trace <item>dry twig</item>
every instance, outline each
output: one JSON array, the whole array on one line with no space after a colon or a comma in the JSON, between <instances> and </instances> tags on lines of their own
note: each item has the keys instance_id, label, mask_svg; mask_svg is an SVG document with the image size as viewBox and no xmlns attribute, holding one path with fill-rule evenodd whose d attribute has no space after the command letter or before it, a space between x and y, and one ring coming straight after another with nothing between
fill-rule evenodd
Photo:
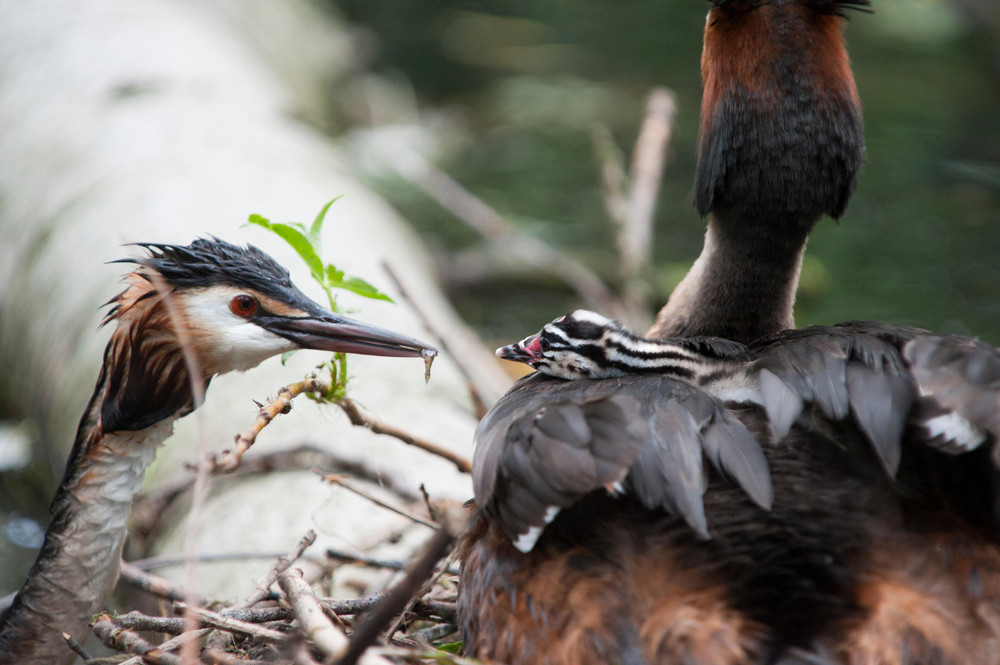
<instances>
[{"instance_id":1,"label":"dry twig","mask_svg":"<svg viewBox=\"0 0 1000 665\"><path fill-rule=\"evenodd\" d=\"M620 308L616 297L598 276L585 265L536 238L519 230L508 222L500 213L462 187L459 183L414 152L396 152L391 166L405 179L419 187L458 219L477 232L495 248L506 251L537 271L557 277L576 291L591 307L618 316Z\"/></svg>"},{"instance_id":2,"label":"dry twig","mask_svg":"<svg viewBox=\"0 0 1000 665\"><path fill-rule=\"evenodd\" d=\"M321 605L298 569L290 569L280 574L278 582L303 630L306 638L327 656L327 662L340 657L348 647L349 641L345 634L335 627L325 614ZM361 661L363 665L390 665L390 661L372 654L367 656Z\"/></svg>"},{"instance_id":3,"label":"dry twig","mask_svg":"<svg viewBox=\"0 0 1000 665\"><path fill-rule=\"evenodd\" d=\"M199 563L211 563L235 561L242 561L266 559L271 560L284 555L274 552L234 552L230 553L199 554L196 558ZM143 572L180 565L184 562L184 558L177 556L156 556L126 562L133 568Z\"/></svg>"},{"instance_id":4,"label":"dry twig","mask_svg":"<svg viewBox=\"0 0 1000 665\"><path fill-rule=\"evenodd\" d=\"M191 596L186 591L163 578L146 572L132 563L122 561L121 566L119 580L127 583L154 596L173 601L185 600ZM176 563L184 563L184 558L178 558ZM204 599L199 599L199 604L205 604Z\"/></svg>"},{"instance_id":5,"label":"dry twig","mask_svg":"<svg viewBox=\"0 0 1000 665\"><path fill-rule=\"evenodd\" d=\"M635 318L642 316L648 320L634 322L638 328L645 328L649 325L648 289L645 277L650 265L655 207L668 151L676 108L673 94L665 88L654 88L647 99L646 110L634 151L630 169L631 187L624 227L620 229L618 240L623 278L623 299Z\"/></svg>"},{"instance_id":6,"label":"dry twig","mask_svg":"<svg viewBox=\"0 0 1000 665\"><path fill-rule=\"evenodd\" d=\"M258 584L257 589L242 601L228 609L242 609L251 607L258 602L268 597L271 585L277 581L281 573L287 570L297 559L301 557L305 550L316 541L316 532L310 529L289 554L279 558L265 576L262 582Z\"/></svg>"},{"instance_id":7,"label":"dry twig","mask_svg":"<svg viewBox=\"0 0 1000 665\"><path fill-rule=\"evenodd\" d=\"M143 614L137 611L132 612L108 618L118 627L130 631L153 632L178 636L184 632L183 619L179 617L154 617Z\"/></svg>"},{"instance_id":8,"label":"dry twig","mask_svg":"<svg viewBox=\"0 0 1000 665\"><path fill-rule=\"evenodd\" d=\"M143 656L145 661L154 665L181 665L181 658L165 651L160 647L151 644L133 632L124 629L117 625L109 614L102 614L98 618L93 627L94 632L105 645L116 650Z\"/></svg>"},{"instance_id":9,"label":"dry twig","mask_svg":"<svg viewBox=\"0 0 1000 665\"><path fill-rule=\"evenodd\" d=\"M375 568L386 569L395 571L402 570L404 566L403 562L400 560L376 559L362 555L354 554L331 548L327 548L325 552L326 556L343 563Z\"/></svg>"},{"instance_id":10,"label":"dry twig","mask_svg":"<svg viewBox=\"0 0 1000 665\"><path fill-rule=\"evenodd\" d=\"M304 393L325 393L329 391L330 385L313 374L301 381L284 386L278 390L278 394L274 399L260 407L255 421L245 430L234 437L234 449L225 451L211 461L223 472L230 472L239 467L243 455L255 442L258 435L277 415L290 412L291 402L294 397Z\"/></svg>"},{"instance_id":11,"label":"dry twig","mask_svg":"<svg viewBox=\"0 0 1000 665\"><path fill-rule=\"evenodd\" d=\"M87 661L92 660L92 658L80 643L69 634L63 631L62 636L67 645L70 649L84 660Z\"/></svg>"},{"instance_id":12,"label":"dry twig","mask_svg":"<svg viewBox=\"0 0 1000 665\"><path fill-rule=\"evenodd\" d=\"M254 443L258 434L279 414L287 412L293 398L303 393L326 393L331 388L329 384L313 375L302 381L290 384L279 389L277 397L261 407L254 423L242 433L236 436L234 449L223 451L219 456L208 456L198 469L207 466L209 471L213 473L234 471L239 467L243 455ZM410 434L399 428L362 413L356 403L348 397L342 397L334 402L344 411L353 425L365 427L378 434L388 435L443 458L456 465L459 470L465 473L471 472L471 463L465 458L433 442Z\"/></svg>"},{"instance_id":13,"label":"dry twig","mask_svg":"<svg viewBox=\"0 0 1000 665\"><path fill-rule=\"evenodd\" d=\"M356 627L350 641L350 645L336 665L354 665L369 646L373 644L382 630L414 600L418 591L433 576L437 562L450 551L461 527L456 527L455 521L447 518L446 523L438 528L427 543L421 556L408 571L404 578L390 589L384 600L368 613Z\"/></svg>"},{"instance_id":14,"label":"dry twig","mask_svg":"<svg viewBox=\"0 0 1000 665\"><path fill-rule=\"evenodd\" d=\"M194 350L185 317L180 315L172 297L173 291L155 270L147 274L162 298L182 352L192 393L192 404L196 410L204 401L204 397L207 386L198 357ZM210 475L209 465L203 461L197 466L184 543L185 554L188 558L185 567L185 580L188 593L192 594L190 600L193 604L198 601L194 593L195 569L194 553L195 543L195 527L207 492ZM197 648L186 642L182 647L180 662L191 663L197 662ZM195 416L197 434L196 440L200 458L204 450L205 442L201 425L201 413L197 412ZM185 619L190 631L196 629L196 619L188 615ZM143 653L147 660L159 662L159 650L153 650L158 654L151 658ZM132 638L128 635L122 635L123 643L132 643ZM98 634L98 628L95 624L94 632ZM109 633L109 640L114 637Z\"/></svg>"},{"instance_id":15,"label":"dry twig","mask_svg":"<svg viewBox=\"0 0 1000 665\"><path fill-rule=\"evenodd\" d=\"M217 648L209 647L202 651L201 659L210 665L274 665L272 661L255 660L238 658Z\"/></svg>"},{"instance_id":16,"label":"dry twig","mask_svg":"<svg viewBox=\"0 0 1000 665\"><path fill-rule=\"evenodd\" d=\"M454 542L452 542L441 556L447 555L445 562L437 572L432 569L432 573L417 590L412 593L410 598L401 611L397 613L395 620L385 632L386 640L391 640L394 636L401 628L418 601L428 593L437 581L439 576L454 564L454 558L455 554L453 550L449 551Z\"/></svg>"},{"instance_id":17,"label":"dry twig","mask_svg":"<svg viewBox=\"0 0 1000 665\"><path fill-rule=\"evenodd\" d=\"M348 417L353 425L365 427L378 434L385 434L398 439L409 445L417 447L447 460L456 466L463 473L471 473L471 463L464 457L444 448L436 443L414 436L399 428L382 422L372 417L362 413L355 402L349 398L345 397L336 402Z\"/></svg>"},{"instance_id":18,"label":"dry twig","mask_svg":"<svg viewBox=\"0 0 1000 665\"><path fill-rule=\"evenodd\" d=\"M272 643L284 641L288 637L285 633L260 626L253 623L247 622L216 612L199 607L188 607L184 602L176 602L174 606L176 610L184 613L191 612L196 615L203 625L235 633L243 634L265 643Z\"/></svg>"},{"instance_id":19,"label":"dry twig","mask_svg":"<svg viewBox=\"0 0 1000 665\"><path fill-rule=\"evenodd\" d=\"M408 519L414 522L433 529L437 529L438 525L423 519L398 507L393 506L354 486L349 483L346 476L335 474L326 474L322 470L316 469L314 471L321 476L324 481L341 487L385 509Z\"/></svg>"},{"instance_id":20,"label":"dry twig","mask_svg":"<svg viewBox=\"0 0 1000 665\"><path fill-rule=\"evenodd\" d=\"M482 399L483 389L477 385L476 373L472 371L468 365L465 354L455 353L445 336L426 313L408 289L396 274L388 262L383 262L382 266L402 298L408 301L424 327L431 333L442 352L452 359L466 381L470 397L477 420L481 419L489 409ZM486 392L490 392L488 388Z\"/></svg>"},{"instance_id":21,"label":"dry twig","mask_svg":"<svg viewBox=\"0 0 1000 665\"><path fill-rule=\"evenodd\" d=\"M644 117L634 149L629 172L625 173L623 155L606 128L600 125L594 128L593 139L600 163L605 207L616 233L622 281L622 298L628 321L635 329L648 327L650 315L648 303L649 297L647 274L650 266L654 215L656 203L670 142L671 130L676 110L673 94L665 88L654 88L648 97Z\"/></svg>"}]
</instances>

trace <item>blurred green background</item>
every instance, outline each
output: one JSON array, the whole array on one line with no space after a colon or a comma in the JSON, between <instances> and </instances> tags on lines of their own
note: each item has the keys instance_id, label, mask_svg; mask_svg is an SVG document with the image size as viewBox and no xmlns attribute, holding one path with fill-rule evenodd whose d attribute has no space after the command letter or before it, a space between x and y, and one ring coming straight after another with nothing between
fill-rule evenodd
<instances>
[{"instance_id":1,"label":"blurred green background","mask_svg":"<svg viewBox=\"0 0 1000 665\"><path fill-rule=\"evenodd\" d=\"M330 9L358 26L368 45L367 66L378 78L389 104L365 118L346 112L343 125L415 121L434 127L446 146L434 159L437 165L520 227L578 257L613 284L617 274L613 235L604 211L591 129L595 122L607 127L623 150L632 151L646 95L653 86L666 85L675 92L679 112L658 208L654 251L653 302L658 307L699 252L704 226L688 202L695 162L700 87L699 66L701 33L709 3L699 0L546 0L382 2L331 0ZM847 35L866 117L867 163L851 207L839 225L825 218L812 236L797 305L798 326L857 319L874 319L972 335L1000 344L1000 4L993 0L876 0L873 15L851 12ZM372 181L420 231L439 255L443 279L460 312L490 341L514 340L580 303L564 285L526 271L484 271L479 238L407 180L382 173Z\"/></svg>"}]
</instances>

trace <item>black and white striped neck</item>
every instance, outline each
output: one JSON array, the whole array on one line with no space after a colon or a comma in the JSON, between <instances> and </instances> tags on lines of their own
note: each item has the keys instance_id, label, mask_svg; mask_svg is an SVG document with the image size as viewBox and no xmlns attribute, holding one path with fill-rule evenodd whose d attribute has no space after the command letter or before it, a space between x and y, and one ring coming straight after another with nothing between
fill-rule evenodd
<instances>
[{"instance_id":1,"label":"black and white striped neck","mask_svg":"<svg viewBox=\"0 0 1000 665\"><path fill-rule=\"evenodd\" d=\"M636 334L617 321L587 310L577 310L548 324L536 334L497 350L497 355L504 359L523 362L543 373L563 379L601 379L640 374L665 374L699 384L734 362L746 358L746 348L740 344L717 338L651 339Z\"/></svg>"}]
</instances>

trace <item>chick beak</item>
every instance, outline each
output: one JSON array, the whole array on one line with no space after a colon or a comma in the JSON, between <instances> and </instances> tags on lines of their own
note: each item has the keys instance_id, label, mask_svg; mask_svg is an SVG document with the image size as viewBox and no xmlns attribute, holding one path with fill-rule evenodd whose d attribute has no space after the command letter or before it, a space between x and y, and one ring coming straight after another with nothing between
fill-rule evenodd
<instances>
[{"instance_id":1,"label":"chick beak","mask_svg":"<svg viewBox=\"0 0 1000 665\"><path fill-rule=\"evenodd\" d=\"M540 354L540 350L538 342L538 334L524 339L519 342L498 348L496 352L497 357L506 360L530 364L537 359Z\"/></svg>"},{"instance_id":2,"label":"chick beak","mask_svg":"<svg viewBox=\"0 0 1000 665\"><path fill-rule=\"evenodd\" d=\"M317 317L283 317L279 316L259 317L254 322L271 332L290 340L302 348L335 352L353 353L377 356L406 357L434 357L437 353L437 349L420 341L380 327L360 322L338 314L327 313Z\"/></svg>"}]
</instances>

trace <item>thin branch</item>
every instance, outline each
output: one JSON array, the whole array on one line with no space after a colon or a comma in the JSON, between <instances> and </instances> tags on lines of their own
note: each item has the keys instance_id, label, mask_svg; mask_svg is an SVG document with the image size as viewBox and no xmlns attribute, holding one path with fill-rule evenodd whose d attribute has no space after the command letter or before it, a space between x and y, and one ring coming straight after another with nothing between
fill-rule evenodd
<instances>
[{"instance_id":1,"label":"thin branch","mask_svg":"<svg viewBox=\"0 0 1000 665\"><path fill-rule=\"evenodd\" d=\"M122 561L119 580L129 584L154 596L173 601L178 601L187 599L191 596L182 588L161 577L149 573L136 566L133 562ZM186 559L181 556L175 560L179 563L184 563ZM204 599L199 599L199 604L204 604Z\"/></svg>"},{"instance_id":2,"label":"thin branch","mask_svg":"<svg viewBox=\"0 0 1000 665\"><path fill-rule=\"evenodd\" d=\"M336 402L348 417L353 425L365 427L375 433L388 435L396 438L409 445L417 447L447 460L456 466L463 473L471 473L471 464L468 459L437 444L422 438L414 436L394 426L382 422L375 418L362 413L355 402L348 397L344 397Z\"/></svg>"},{"instance_id":3,"label":"thin branch","mask_svg":"<svg viewBox=\"0 0 1000 665\"><path fill-rule=\"evenodd\" d=\"M397 571L404 569L404 563L400 560L376 559L361 555L349 553L331 548L327 548L325 553L327 557L344 563L368 567Z\"/></svg>"},{"instance_id":4,"label":"thin branch","mask_svg":"<svg viewBox=\"0 0 1000 665\"><path fill-rule=\"evenodd\" d=\"M351 600L321 599L324 607L340 616L347 615L356 615L366 612L384 600L387 592L381 592L364 598ZM457 614L455 602L437 600L421 599L414 606L413 611L423 618L439 618L445 621L455 622Z\"/></svg>"},{"instance_id":5,"label":"thin branch","mask_svg":"<svg viewBox=\"0 0 1000 665\"><path fill-rule=\"evenodd\" d=\"M328 657L328 662L339 657L348 648L349 642L345 634L334 626L324 612L320 603L307 583L303 580L301 570L291 569L280 574L278 583L301 626L303 632L307 639ZM361 662L365 665L390 665L389 660L370 654Z\"/></svg>"},{"instance_id":6,"label":"thin branch","mask_svg":"<svg viewBox=\"0 0 1000 665\"><path fill-rule=\"evenodd\" d=\"M382 266L402 298L408 301L424 327L430 332L443 353L451 358L466 381L470 397L477 420L481 419L489 409L482 399L483 387L478 386L475 372L470 369L464 354L455 353L446 338L413 296L409 289L404 285L388 262L383 261Z\"/></svg>"},{"instance_id":7,"label":"thin branch","mask_svg":"<svg viewBox=\"0 0 1000 665\"><path fill-rule=\"evenodd\" d=\"M245 430L234 437L234 448L230 450L225 450L213 461L221 472L232 472L238 467L244 454L254 444L259 433L276 417L280 414L287 414L291 409L291 402L293 398L303 393L324 393L330 390L330 385L313 374L301 381L290 384L279 389L277 395L274 399L260 407L255 421Z\"/></svg>"},{"instance_id":8,"label":"thin branch","mask_svg":"<svg viewBox=\"0 0 1000 665\"><path fill-rule=\"evenodd\" d=\"M203 611L203 622L223 630L256 636L258 631L265 631L262 643L288 639L291 633L260 627L255 624L280 624L296 617L288 607L275 606L266 608L225 610L218 612ZM175 649L183 642L202 637L213 630L208 628L185 632L183 617L149 616L136 611L116 616L104 615L102 619L109 621L118 629L130 632L149 632L176 636L160 645L160 649L167 651ZM372 609L384 601L389 592L381 592L364 598L344 600L334 599L317 599L324 612L338 616L359 615ZM453 624L456 620L455 602L424 599L416 602L412 609L413 614L422 618Z\"/></svg>"},{"instance_id":9,"label":"thin branch","mask_svg":"<svg viewBox=\"0 0 1000 665\"><path fill-rule=\"evenodd\" d=\"M403 570L406 564L402 561L398 559L376 559L359 554L355 554L330 547L326 548L326 556L341 562L352 564L358 566L366 566L370 568L381 568L387 570ZM447 572L458 575L458 566L449 568ZM343 614L343 612L338 612L338 614Z\"/></svg>"},{"instance_id":10,"label":"thin branch","mask_svg":"<svg viewBox=\"0 0 1000 665\"><path fill-rule=\"evenodd\" d=\"M195 614L202 624L233 633L237 633L249 636L266 643L284 642L288 637L285 633L240 620L217 612L198 607L188 607L184 602L175 602L175 610L186 613L191 612Z\"/></svg>"},{"instance_id":11,"label":"thin branch","mask_svg":"<svg viewBox=\"0 0 1000 665\"><path fill-rule=\"evenodd\" d=\"M465 529L467 522L467 512L464 506L455 502L441 501L434 504L432 513L441 525L441 530L451 535L452 539L439 554L439 558L447 554L444 564L437 568L433 566L431 572L418 590L412 593L410 599L406 604L402 611L398 612L395 620L385 633L386 639L391 640L414 609L431 590L445 572L450 571L457 558L457 553L453 547L454 542ZM428 547L429 551L437 546L433 541ZM429 553L424 556L429 558ZM418 567L423 562L418 562Z\"/></svg>"},{"instance_id":12,"label":"thin branch","mask_svg":"<svg viewBox=\"0 0 1000 665\"><path fill-rule=\"evenodd\" d=\"M142 656L146 662L156 665L181 665L182 661L178 656L164 651L161 647L153 645L134 633L118 626L108 614L101 614L93 626L94 634L107 646L112 649Z\"/></svg>"},{"instance_id":13,"label":"thin branch","mask_svg":"<svg viewBox=\"0 0 1000 665\"><path fill-rule=\"evenodd\" d=\"M238 658L217 648L209 647L202 652L202 660L212 665L274 665L273 661L268 661Z\"/></svg>"},{"instance_id":14,"label":"thin branch","mask_svg":"<svg viewBox=\"0 0 1000 665\"><path fill-rule=\"evenodd\" d=\"M195 410L203 403L207 382L198 358L194 350L185 317L181 316L176 307L172 295L173 291L156 271L152 271L147 275L161 297L178 341L186 367L192 395L192 405ZM185 554L190 557L194 555L195 532L196 526L207 490L209 479L209 471L206 464L199 464L195 480L184 539ZM194 596L195 576L195 563L189 559L184 570L187 590L192 594L191 602L198 601ZM205 443L200 412L195 417L197 449L201 458ZM182 648L181 660L177 661L192 664L197 662L197 651L186 643ZM191 630L195 628L194 620L189 619ZM126 634L120 638L128 642L130 638ZM109 633L108 638L114 640L114 636Z\"/></svg>"},{"instance_id":15,"label":"thin branch","mask_svg":"<svg viewBox=\"0 0 1000 665\"><path fill-rule=\"evenodd\" d=\"M125 614L106 617L118 627L130 631L153 632L177 636L184 632L184 620L180 617L159 617L149 616L137 611L132 611Z\"/></svg>"},{"instance_id":16,"label":"thin branch","mask_svg":"<svg viewBox=\"0 0 1000 665\"><path fill-rule=\"evenodd\" d=\"M591 129L591 137L600 167L603 200L607 216L619 235L625 226L628 213L627 180L624 164L625 156L615 141L611 132L606 125L595 123Z\"/></svg>"},{"instance_id":17,"label":"thin branch","mask_svg":"<svg viewBox=\"0 0 1000 665\"><path fill-rule=\"evenodd\" d=\"M209 460L212 456L206 453L202 457L203 461L199 464L192 491L191 505L185 526L184 547L185 562L184 569L185 590L187 594L186 600L188 609L183 613L185 632L192 632L198 629L199 623L196 613L191 610L201 603L195 589L197 585L196 577L197 561L197 529L211 479L211 470ZM180 654L181 661L187 665L194 665L199 662L197 645L193 642L187 642L181 645ZM204 444L199 443L199 448Z\"/></svg>"},{"instance_id":18,"label":"thin branch","mask_svg":"<svg viewBox=\"0 0 1000 665\"><path fill-rule=\"evenodd\" d=\"M287 413L293 398L303 393L327 393L330 388L328 383L312 375L304 380L280 388L275 399L261 407L254 423L242 433L236 436L234 449L224 451L218 456L209 456L206 461L211 472L230 472L239 467L243 454L252 446L261 430L265 427L280 413ZM361 412L356 403L347 396L334 401L344 411L353 425L365 427L378 434L388 435L443 458L456 465L459 470L465 473L471 472L471 463L465 458L431 441L412 435L397 427L382 422Z\"/></svg>"},{"instance_id":19,"label":"thin branch","mask_svg":"<svg viewBox=\"0 0 1000 665\"><path fill-rule=\"evenodd\" d=\"M391 165L402 177L420 188L458 219L477 232L494 246L508 251L535 270L558 277L576 291L591 307L614 314L619 313L617 299L600 278L584 264L511 225L500 213L462 187L459 183L415 152L395 152Z\"/></svg>"},{"instance_id":20,"label":"thin branch","mask_svg":"<svg viewBox=\"0 0 1000 665\"><path fill-rule=\"evenodd\" d=\"M636 143L630 170L631 188L625 222L618 239L624 283L623 295L626 305L635 316L644 315L648 320L648 290L645 276L651 263L651 252L655 209L669 146L676 109L673 93L666 88L653 88L648 98L644 117ZM651 321L635 321L636 327L645 328Z\"/></svg>"},{"instance_id":21,"label":"thin branch","mask_svg":"<svg viewBox=\"0 0 1000 665\"><path fill-rule=\"evenodd\" d=\"M289 554L278 558L276 562L257 586L257 589L244 600L232 606L230 610L248 608L268 597L271 585L275 583L283 572L287 570L297 559L301 557L305 550L316 541L316 532L310 529L303 537Z\"/></svg>"},{"instance_id":22,"label":"thin branch","mask_svg":"<svg viewBox=\"0 0 1000 665\"><path fill-rule=\"evenodd\" d=\"M101 617L117 628L134 635L133 631L153 632L171 634L176 636L156 646L162 652L171 652L190 642L196 642L209 633L211 629L203 628L194 631L182 632L184 618L149 617L134 611L127 614L113 617L106 614ZM126 665L130 663L142 664L148 661L141 655L135 658L120 662L119 665ZM89 659L88 665L102 659ZM138 636L133 636L128 643L133 643ZM122 643L122 649L126 648L126 644Z\"/></svg>"},{"instance_id":23,"label":"thin branch","mask_svg":"<svg viewBox=\"0 0 1000 665\"><path fill-rule=\"evenodd\" d=\"M324 481L341 487L383 508L408 519L414 522L433 529L439 529L438 525L423 519L402 509L387 503L375 497L369 493L348 483L346 476L335 474L327 474L318 469L313 470L321 476Z\"/></svg>"},{"instance_id":24,"label":"thin branch","mask_svg":"<svg viewBox=\"0 0 1000 665\"><path fill-rule=\"evenodd\" d=\"M68 647L70 649L84 660L87 661L92 660L92 658L80 643L69 634L63 631L62 636Z\"/></svg>"},{"instance_id":25,"label":"thin branch","mask_svg":"<svg viewBox=\"0 0 1000 665\"><path fill-rule=\"evenodd\" d=\"M228 609L220 611L221 615L253 623L270 623L290 620L294 618L288 608L283 606L272 606L243 609ZM339 615L354 615L366 611L380 600L385 594L379 593L364 598L347 600L329 599L322 600L325 611ZM428 607L420 608L428 615L439 615ZM447 613L447 606L443 608Z\"/></svg>"},{"instance_id":26,"label":"thin branch","mask_svg":"<svg viewBox=\"0 0 1000 665\"><path fill-rule=\"evenodd\" d=\"M384 600L364 616L363 620L357 625L351 638L349 646L336 665L353 665L358 662L365 650L375 642L381 632L407 605L413 598L418 589L434 574L436 563L452 549L456 535L448 528L439 528L430 538L421 556L408 571L404 578L389 590Z\"/></svg>"},{"instance_id":27,"label":"thin branch","mask_svg":"<svg viewBox=\"0 0 1000 665\"><path fill-rule=\"evenodd\" d=\"M627 322L634 328L647 328L650 319L648 277L650 268L654 213L668 151L676 108L673 94L665 88L654 88L647 99L644 116L633 152L633 157L628 174L624 173L624 156L605 126L596 125L591 135L601 168L601 176L605 208L616 234L622 283L622 296Z\"/></svg>"},{"instance_id":28,"label":"thin branch","mask_svg":"<svg viewBox=\"0 0 1000 665\"><path fill-rule=\"evenodd\" d=\"M172 651L177 649L188 642L196 643L212 631L208 628L199 628L198 630L185 632L166 641L161 644L160 648L165 651Z\"/></svg>"},{"instance_id":29,"label":"thin branch","mask_svg":"<svg viewBox=\"0 0 1000 665\"><path fill-rule=\"evenodd\" d=\"M232 553L200 554L196 557L199 563L207 563L256 560L265 559L271 560L284 555L282 553L274 552L236 552ZM183 557L175 556L161 556L134 560L126 563L140 571L146 571L181 565L184 561Z\"/></svg>"},{"instance_id":30,"label":"thin branch","mask_svg":"<svg viewBox=\"0 0 1000 665\"><path fill-rule=\"evenodd\" d=\"M450 549L443 565L431 576L425 581L419 590L414 593L402 612L399 612L396 619L386 632L386 639L392 639L395 634L401 627L409 614L420 600L433 588L441 574L449 570L455 562L457 555L455 549ZM452 535L456 538L462 527L458 531L452 530Z\"/></svg>"}]
</instances>

